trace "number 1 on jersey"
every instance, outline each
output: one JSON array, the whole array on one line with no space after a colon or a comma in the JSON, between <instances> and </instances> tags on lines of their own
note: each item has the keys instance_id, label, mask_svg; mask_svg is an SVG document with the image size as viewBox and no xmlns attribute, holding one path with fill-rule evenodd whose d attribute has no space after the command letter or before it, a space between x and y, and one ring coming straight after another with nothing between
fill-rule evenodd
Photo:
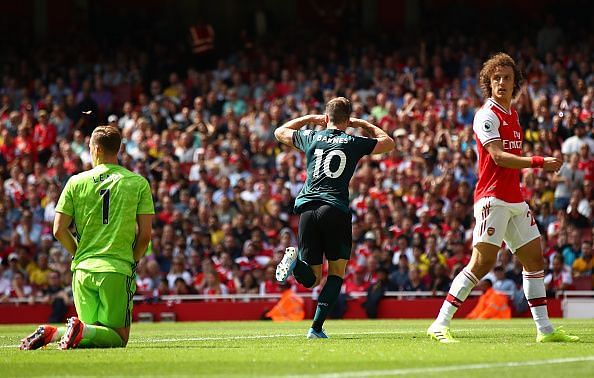
<instances>
[{"instance_id":1,"label":"number 1 on jersey","mask_svg":"<svg viewBox=\"0 0 594 378\"><path fill-rule=\"evenodd\" d=\"M100 194L103 198L102 208L102 212L103 224L108 224L109 222L109 216L110 196L110 189L100 189Z\"/></svg>"}]
</instances>

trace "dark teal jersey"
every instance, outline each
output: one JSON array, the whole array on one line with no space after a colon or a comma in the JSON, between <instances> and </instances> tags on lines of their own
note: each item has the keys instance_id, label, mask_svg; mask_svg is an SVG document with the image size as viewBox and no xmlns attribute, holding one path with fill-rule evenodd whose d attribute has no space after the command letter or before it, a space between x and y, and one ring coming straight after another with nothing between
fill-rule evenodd
<instances>
[{"instance_id":1,"label":"dark teal jersey","mask_svg":"<svg viewBox=\"0 0 594 378\"><path fill-rule=\"evenodd\" d=\"M307 179L295 202L295 210L298 214L306 203L317 201L321 201L329 204L345 212L349 213L349 194L348 190L349 182L353 175L360 159L373 151L377 142L375 139L350 135L340 130L334 129L326 129L321 131L305 130L299 130L293 133L293 144L305 153L307 160Z\"/></svg>"}]
</instances>

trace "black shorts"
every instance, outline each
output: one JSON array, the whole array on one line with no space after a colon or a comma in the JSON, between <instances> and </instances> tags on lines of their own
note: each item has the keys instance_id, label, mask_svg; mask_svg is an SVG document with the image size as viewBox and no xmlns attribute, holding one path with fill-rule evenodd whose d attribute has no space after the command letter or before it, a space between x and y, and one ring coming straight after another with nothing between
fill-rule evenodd
<instances>
[{"instance_id":1,"label":"black shorts","mask_svg":"<svg viewBox=\"0 0 594 378\"><path fill-rule=\"evenodd\" d=\"M351 215L344 212L335 207L322 202L313 202L305 205L300 216L299 230L298 234L299 242L299 255L301 260L311 265L318 265L322 264L324 254L326 259L332 261L340 259L349 259L351 254L352 240L352 226Z\"/></svg>"}]
</instances>

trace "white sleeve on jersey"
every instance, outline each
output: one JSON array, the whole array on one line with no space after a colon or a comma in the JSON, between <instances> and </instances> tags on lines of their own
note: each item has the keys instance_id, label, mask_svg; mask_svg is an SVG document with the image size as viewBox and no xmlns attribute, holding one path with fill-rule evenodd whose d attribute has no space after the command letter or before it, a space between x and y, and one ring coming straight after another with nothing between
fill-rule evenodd
<instances>
[{"instance_id":1,"label":"white sleeve on jersey","mask_svg":"<svg viewBox=\"0 0 594 378\"><path fill-rule=\"evenodd\" d=\"M479 109L475 115L473 125L473 129L477 136L481 144L484 146L493 141L502 139L501 138L498 130L500 125L500 121L493 111L484 107Z\"/></svg>"}]
</instances>

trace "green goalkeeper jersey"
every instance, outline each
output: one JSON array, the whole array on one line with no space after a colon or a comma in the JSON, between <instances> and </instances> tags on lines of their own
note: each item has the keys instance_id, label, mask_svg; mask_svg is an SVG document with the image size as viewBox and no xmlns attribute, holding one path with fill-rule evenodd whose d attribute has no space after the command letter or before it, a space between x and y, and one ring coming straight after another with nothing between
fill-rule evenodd
<instances>
[{"instance_id":1,"label":"green goalkeeper jersey","mask_svg":"<svg viewBox=\"0 0 594 378\"><path fill-rule=\"evenodd\" d=\"M154 214L153 200L149 184L145 178L130 171L119 165L109 164L101 164L90 170L71 177L63 189L56 207L56 211L72 217L76 228L78 246L71 266L72 270L80 269L92 272L114 272L131 276L134 264L133 249L135 243L137 228L136 216L140 214Z\"/></svg>"}]
</instances>

